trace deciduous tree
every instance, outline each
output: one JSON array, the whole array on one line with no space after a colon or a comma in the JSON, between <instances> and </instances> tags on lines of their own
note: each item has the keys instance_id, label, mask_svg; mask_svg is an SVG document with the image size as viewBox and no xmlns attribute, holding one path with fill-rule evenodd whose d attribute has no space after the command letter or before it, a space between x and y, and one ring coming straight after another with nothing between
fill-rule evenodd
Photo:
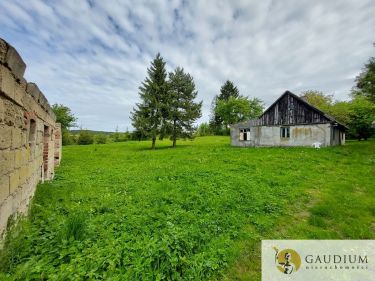
<instances>
[{"instance_id":1,"label":"deciduous tree","mask_svg":"<svg viewBox=\"0 0 375 281\"><path fill-rule=\"evenodd\" d=\"M73 140L70 134L69 129L69 128L74 127L76 126L75 121L76 123L77 119L72 113L70 108L62 104L54 104L53 103L52 108L53 111L56 116L56 122L60 123L61 124L62 136L62 144L65 145L72 144Z\"/></svg>"},{"instance_id":2,"label":"deciduous tree","mask_svg":"<svg viewBox=\"0 0 375 281\"><path fill-rule=\"evenodd\" d=\"M237 123L246 120L255 118L259 116L263 111L263 104L260 100L256 98L252 99L245 97L240 96L236 98L230 96L228 100L219 100L217 104L215 113L223 120L223 124L227 127L231 124Z\"/></svg>"},{"instance_id":3,"label":"deciduous tree","mask_svg":"<svg viewBox=\"0 0 375 281\"><path fill-rule=\"evenodd\" d=\"M211 109L211 115L210 126L213 131L217 134L221 134L224 130L225 131L224 125L224 121L217 113L217 106L220 101L228 101L230 97L237 98L240 96L238 88L234 85L234 83L228 80L222 85L222 86L220 90L220 94L216 95L214 98L212 102Z\"/></svg>"},{"instance_id":4,"label":"deciduous tree","mask_svg":"<svg viewBox=\"0 0 375 281\"><path fill-rule=\"evenodd\" d=\"M365 65L363 70L356 79L356 84L353 90L353 94L356 95L361 95L365 97L371 101L371 102L375 103L375 57L371 57L367 63Z\"/></svg>"}]
</instances>

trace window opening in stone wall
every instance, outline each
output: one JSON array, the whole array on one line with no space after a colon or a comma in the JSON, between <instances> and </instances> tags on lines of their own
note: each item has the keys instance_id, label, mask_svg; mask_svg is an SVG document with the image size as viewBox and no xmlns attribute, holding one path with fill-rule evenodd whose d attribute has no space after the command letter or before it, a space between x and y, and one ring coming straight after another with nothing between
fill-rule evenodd
<instances>
[{"instance_id":1,"label":"window opening in stone wall","mask_svg":"<svg viewBox=\"0 0 375 281\"><path fill-rule=\"evenodd\" d=\"M36 121L32 119L30 119L29 126L29 132L28 139L29 145L34 144L36 140Z\"/></svg>"}]
</instances>

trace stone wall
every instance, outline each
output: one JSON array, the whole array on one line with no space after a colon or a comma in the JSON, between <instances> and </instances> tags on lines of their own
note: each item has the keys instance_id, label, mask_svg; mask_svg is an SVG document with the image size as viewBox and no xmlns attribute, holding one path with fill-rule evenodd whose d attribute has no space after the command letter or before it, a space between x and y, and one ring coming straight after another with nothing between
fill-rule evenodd
<instances>
[{"instance_id":1,"label":"stone wall","mask_svg":"<svg viewBox=\"0 0 375 281\"><path fill-rule=\"evenodd\" d=\"M0 238L5 232L9 217L27 212L29 203L35 191L38 182L52 179L54 175L54 168L61 162L61 129L60 124L56 123L56 118L47 100L36 84L27 82L23 77L26 67L22 59L15 49L6 42L0 38Z\"/></svg>"}]
</instances>

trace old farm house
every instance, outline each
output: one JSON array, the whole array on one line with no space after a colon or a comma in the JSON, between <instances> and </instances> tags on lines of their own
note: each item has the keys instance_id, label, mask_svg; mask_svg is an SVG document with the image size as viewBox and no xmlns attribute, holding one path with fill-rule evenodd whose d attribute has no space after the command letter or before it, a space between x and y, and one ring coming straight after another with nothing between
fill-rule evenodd
<instances>
[{"instance_id":1,"label":"old farm house","mask_svg":"<svg viewBox=\"0 0 375 281\"><path fill-rule=\"evenodd\" d=\"M254 119L232 125L230 129L231 133L231 144L235 146L323 146L340 145L345 143L345 132L348 128L331 117L310 104L301 98L290 92L286 91L283 95L276 100L258 119Z\"/></svg>"}]
</instances>

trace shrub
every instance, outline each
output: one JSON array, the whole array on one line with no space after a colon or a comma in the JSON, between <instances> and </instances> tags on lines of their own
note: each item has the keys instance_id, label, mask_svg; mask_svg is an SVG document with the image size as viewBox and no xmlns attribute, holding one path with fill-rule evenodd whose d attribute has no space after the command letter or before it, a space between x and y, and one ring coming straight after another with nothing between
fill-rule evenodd
<instances>
[{"instance_id":1,"label":"shrub","mask_svg":"<svg viewBox=\"0 0 375 281\"><path fill-rule=\"evenodd\" d=\"M95 136L95 142L98 144L103 144L107 143L107 136L103 134L99 134Z\"/></svg>"},{"instance_id":2,"label":"shrub","mask_svg":"<svg viewBox=\"0 0 375 281\"><path fill-rule=\"evenodd\" d=\"M71 145L75 143L74 135L73 137L70 132L69 131L69 130L63 128L62 131L62 145Z\"/></svg>"},{"instance_id":3,"label":"shrub","mask_svg":"<svg viewBox=\"0 0 375 281\"><path fill-rule=\"evenodd\" d=\"M94 143L94 139L93 135L86 130L81 130L81 131L78 138L78 144L81 145L85 145L92 144Z\"/></svg>"}]
</instances>

